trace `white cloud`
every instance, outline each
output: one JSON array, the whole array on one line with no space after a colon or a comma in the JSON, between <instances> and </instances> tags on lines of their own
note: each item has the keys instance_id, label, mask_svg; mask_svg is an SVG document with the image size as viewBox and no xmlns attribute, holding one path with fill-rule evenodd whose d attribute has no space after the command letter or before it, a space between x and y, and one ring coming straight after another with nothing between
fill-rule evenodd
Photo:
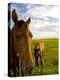
<instances>
[{"instance_id":1,"label":"white cloud","mask_svg":"<svg viewBox=\"0 0 60 80\"><path fill-rule=\"evenodd\" d=\"M21 12L22 11L21 8L17 8L17 7L12 5L12 10L15 9L16 9L16 11L18 15L19 19L22 19L26 21L28 18L29 17L31 17L31 21L30 30L31 30L33 34L33 38L37 38L40 37L38 38L45 37L43 38L48 37L56 37L58 32L58 20L57 22L58 18L58 6L54 5L56 6L52 5L39 5L41 6L30 4L31 5L28 4L25 8L27 9L25 13Z\"/></svg>"},{"instance_id":2,"label":"white cloud","mask_svg":"<svg viewBox=\"0 0 60 80\"><path fill-rule=\"evenodd\" d=\"M29 29L34 30L46 31L51 31L58 32L58 23L49 23L46 21L42 21L33 19L32 23L31 21L31 26L33 26ZM32 27L33 27L33 28L32 29Z\"/></svg>"},{"instance_id":3,"label":"white cloud","mask_svg":"<svg viewBox=\"0 0 60 80\"><path fill-rule=\"evenodd\" d=\"M46 15L49 16L56 18L58 18L58 7L54 7L52 8L48 11Z\"/></svg>"},{"instance_id":4,"label":"white cloud","mask_svg":"<svg viewBox=\"0 0 60 80\"><path fill-rule=\"evenodd\" d=\"M28 9L28 11L26 13L27 16L28 14L34 19L32 19L32 23L31 24L32 27L30 29L32 32L34 37L33 38L35 37L35 38L48 38L48 37L57 37L58 36L58 21L56 21L56 20L58 20L58 7L57 6L53 6L53 7L52 6L42 6L42 7L41 6L40 7L39 6L32 7L30 6L29 8L31 9ZM49 19L47 18L47 16L51 17L51 19L53 18L54 20L52 20L49 22ZM55 18L57 19L55 20ZM54 21L55 20L55 22ZM36 19L35 19L36 18ZM41 20L42 19L42 20ZM33 27L33 28L32 28Z\"/></svg>"},{"instance_id":5,"label":"white cloud","mask_svg":"<svg viewBox=\"0 0 60 80\"><path fill-rule=\"evenodd\" d=\"M57 18L58 16L57 17L58 11L58 7L56 6L52 7L54 6L46 6L48 5L44 6L33 6L29 5L29 7L27 8L29 8L26 13L26 15L30 15L32 18L33 16L39 18L40 17L51 16Z\"/></svg>"},{"instance_id":6,"label":"white cloud","mask_svg":"<svg viewBox=\"0 0 60 80\"><path fill-rule=\"evenodd\" d=\"M36 38L36 39L45 38L57 38L58 37L58 33L54 32L47 32L41 31L43 32L37 31L32 31L33 35L33 39Z\"/></svg>"}]
</instances>

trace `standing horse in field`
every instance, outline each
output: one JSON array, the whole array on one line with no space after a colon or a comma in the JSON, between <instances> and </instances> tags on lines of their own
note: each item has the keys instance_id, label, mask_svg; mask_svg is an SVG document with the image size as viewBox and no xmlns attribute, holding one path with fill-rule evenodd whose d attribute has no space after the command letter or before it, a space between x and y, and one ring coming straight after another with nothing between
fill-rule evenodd
<instances>
[{"instance_id":1,"label":"standing horse in field","mask_svg":"<svg viewBox=\"0 0 60 80\"><path fill-rule=\"evenodd\" d=\"M35 63L38 67L39 66L38 62L38 58L40 58L40 63L43 70L43 62L44 64L43 59L44 50L45 46L43 42L39 42L37 43L36 44L34 49L35 53L34 52L35 59Z\"/></svg>"},{"instance_id":2,"label":"standing horse in field","mask_svg":"<svg viewBox=\"0 0 60 80\"><path fill-rule=\"evenodd\" d=\"M23 75L21 76L27 75L31 75L32 70L34 62L33 61L31 49L31 46L32 34L29 29L29 25L31 21L30 18L26 21L22 20L18 20L18 17L16 13L15 8L12 12L12 19L14 23L14 25L11 32L12 34L12 47L14 51L16 54L17 55L19 56L19 74Z\"/></svg>"}]
</instances>

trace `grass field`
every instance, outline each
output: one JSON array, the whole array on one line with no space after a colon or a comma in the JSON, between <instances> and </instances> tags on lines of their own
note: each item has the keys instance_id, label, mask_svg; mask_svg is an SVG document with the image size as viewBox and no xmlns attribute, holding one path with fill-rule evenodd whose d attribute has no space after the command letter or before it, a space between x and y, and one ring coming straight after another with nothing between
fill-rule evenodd
<instances>
[{"instance_id":1,"label":"grass field","mask_svg":"<svg viewBox=\"0 0 60 80\"><path fill-rule=\"evenodd\" d=\"M45 43L44 57L44 67L42 72L41 66L40 64L38 69L37 65L36 67L35 65L32 71L32 75L42 75L53 74L57 74L58 72L58 39L57 38L53 38L51 39L39 39L41 40L38 39L32 40L32 50L33 60L34 58L34 47L37 42L42 41Z\"/></svg>"}]
</instances>

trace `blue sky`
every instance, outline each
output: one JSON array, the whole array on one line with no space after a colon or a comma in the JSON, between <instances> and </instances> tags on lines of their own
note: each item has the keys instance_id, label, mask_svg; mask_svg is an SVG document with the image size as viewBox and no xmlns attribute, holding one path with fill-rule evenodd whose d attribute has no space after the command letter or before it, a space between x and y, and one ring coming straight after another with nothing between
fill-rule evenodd
<instances>
[{"instance_id":1,"label":"blue sky","mask_svg":"<svg viewBox=\"0 0 60 80\"><path fill-rule=\"evenodd\" d=\"M16 9L16 11L18 15L19 20L22 19L26 21L30 16L31 18L31 20L30 29L33 34L33 38L51 38L59 36L58 35L58 6L56 5L52 5L38 4L28 4L16 3L12 3L11 6L11 13L13 9ZM12 17L11 20L11 29L13 25Z\"/></svg>"}]
</instances>

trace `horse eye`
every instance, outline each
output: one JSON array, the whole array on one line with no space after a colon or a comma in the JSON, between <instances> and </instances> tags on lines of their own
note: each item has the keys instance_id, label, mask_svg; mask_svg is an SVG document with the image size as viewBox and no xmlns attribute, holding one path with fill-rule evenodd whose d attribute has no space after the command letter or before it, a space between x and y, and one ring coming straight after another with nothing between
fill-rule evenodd
<instances>
[{"instance_id":1,"label":"horse eye","mask_svg":"<svg viewBox=\"0 0 60 80\"><path fill-rule=\"evenodd\" d=\"M17 36L16 37L17 42L19 42L20 38L21 37Z\"/></svg>"}]
</instances>

